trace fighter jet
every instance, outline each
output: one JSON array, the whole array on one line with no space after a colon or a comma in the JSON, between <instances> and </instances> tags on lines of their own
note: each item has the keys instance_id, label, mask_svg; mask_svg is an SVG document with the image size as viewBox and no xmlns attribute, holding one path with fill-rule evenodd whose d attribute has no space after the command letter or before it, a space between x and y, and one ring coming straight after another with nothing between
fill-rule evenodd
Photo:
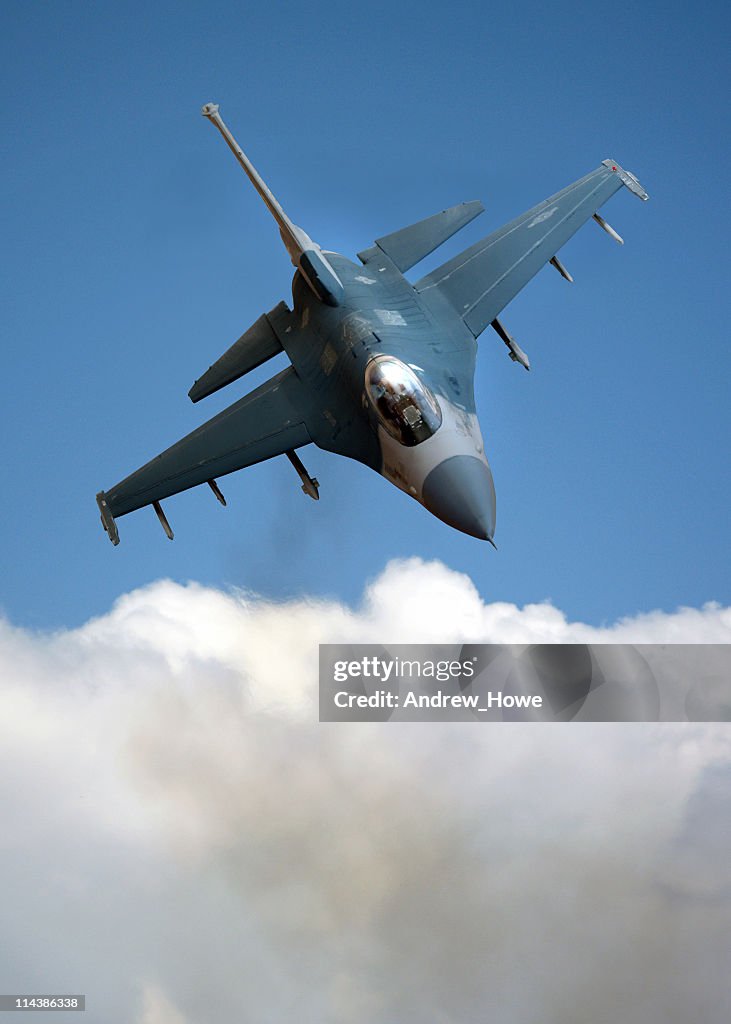
<instances>
[{"instance_id":1,"label":"fighter jet","mask_svg":"<svg viewBox=\"0 0 731 1024\"><path fill-rule=\"evenodd\" d=\"M477 338L490 326L506 346L510 359L530 370L529 359L498 318L502 310L547 262L569 281L573 280L556 254L584 222L592 218L619 243L623 240L596 211L623 185L642 200L649 198L636 177L613 160L604 160L600 166L413 283L403 275L484 210L480 201L464 202L381 238L358 254L359 264L338 253L324 250L288 217L223 122L216 104L208 103L201 112L217 128L273 216L294 268L291 309L283 302L257 320L193 385L188 394L194 403L208 397L284 351L290 365L106 491L96 494L102 522L113 545L119 542L116 518L151 504L170 540L174 537L160 500L200 484L207 484L221 503L226 503L216 480L225 475L276 456L286 456L300 477L303 492L318 500L320 484L309 475L296 452L310 443L370 466L449 526L492 544L495 527L495 489L475 409L474 382Z\"/></svg>"}]
</instances>

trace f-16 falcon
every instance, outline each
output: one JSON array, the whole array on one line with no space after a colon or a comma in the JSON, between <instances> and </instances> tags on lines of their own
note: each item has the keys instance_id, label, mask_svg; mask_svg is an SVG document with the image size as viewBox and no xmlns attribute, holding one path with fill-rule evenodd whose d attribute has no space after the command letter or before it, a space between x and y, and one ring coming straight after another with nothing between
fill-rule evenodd
<instances>
[{"instance_id":1,"label":"f-16 falcon","mask_svg":"<svg viewBox=\"0 0 731 1024\"><path fill-rule=\"evenodd\" d=\"M194 403L208 397L284 351L291 364L96 498L104 528L113 544L120 543L116 519L144 506L152 505L168 538L174 537L160 500L200 484L207 484L221 504L226 502L216 481L224 475L277 456L286 456L300 477L303 492L318 500L319 484L306 470L297 452L310 443L370 466L449 526L492 544L495 527L495 490L475 409L474 382L477 338L490 326L507 348L509 357L529 371L530 360L498 318L504 308L547 262L567 281L573 280L556 254L584 222L592 218L619 244L623 240L597 211L623 185L642 200L649 198L636 177L613 160L604 160L600 166L413 283L403 275L484 210L480 201L464 202L381 238L358 254L360 265L338 253L323 249L289 218L222 121L217 104L209 103L201 111L217 128L276 221L294 268L291 309L283 302L257 320L193 385L188 394Z\"/></svg>"}]
</instances>

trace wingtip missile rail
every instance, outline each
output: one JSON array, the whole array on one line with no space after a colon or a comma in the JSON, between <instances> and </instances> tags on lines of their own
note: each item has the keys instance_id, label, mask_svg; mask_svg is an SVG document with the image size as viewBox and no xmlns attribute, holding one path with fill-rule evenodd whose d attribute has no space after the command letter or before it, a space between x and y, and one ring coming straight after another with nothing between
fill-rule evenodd
<instances>
[{"instance_id":1,"label":"wingtip missile rail","mask_svg":"<svg viewBox=\"0 0 731 1024\"><path fill-rule=\"evenodd\" d=\"M618 175L623 184L635 195L643 201L647 201L650 197L635 175L621 167L617 162L610 159L602 160L603 166L607 167Z\"/></svg>"},{"instance_id":2,"label":"wingtip missile rail","mask_svg":"<svg viewBox=\"0 0 731 1024\"><path fill-rule=\"evenodd\" d=\"M109 537L111 543L116 547L119 543L119 535L115 520L108 506L106 499L106 495L104 491L99 491L96 496L96 500L100 513L101 521L105 531Z\"/></svg>"}]
</instances>

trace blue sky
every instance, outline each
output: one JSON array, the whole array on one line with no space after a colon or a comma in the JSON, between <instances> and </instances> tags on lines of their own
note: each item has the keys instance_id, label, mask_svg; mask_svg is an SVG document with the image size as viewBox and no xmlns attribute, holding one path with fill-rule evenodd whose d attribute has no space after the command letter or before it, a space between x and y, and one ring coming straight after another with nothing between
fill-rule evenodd
<instances>
[{"instance_id":1,"label":"blue sky","mask_svg":"<svg viewBox=\"0 0 731 1024\"><path fill-rule=\"evenodd\" d=\"M521 4L496 10L482 4L305 4L6 4L0 69L6 113L3 135L4 311L3 478L0 603L12 621L33 627L70 626L105 611L119 594L160 577L250 588L278 598L303 593L353 600L393 556L436 558L471 576L485 600L523 603L550 598L570 616L597 624L639 611L729 600L729 350L726 318L729 146L724 129L729 15L724 4L704 5L702 18L688 5ZM369 470L310 447L300 454L321 485L321 502L308 501L284 458L222 480L227 510L200 488L165 503L177 539L170 545L149 509L120 520L121 546L113 550L101 530L93 497L277 369L273 364L195 408L186 397L190 384L261 313L290 295L291 266L266 211L199 109L213 100L287 211L322 245L352 256L376 237L462 200L482 198L487 212L417 271L417 275L612 156L637 174L652 198L643 205L624 190L603 211L627 241L622 250L589 224L561 253L577 284L568 287L549 267L504 312L503 320L532 358L531 374L512 364L493 334L482 335L476 380L477 404L498 493L497 551L448 529Z\"/></svg>"},{"instance_id":2,"label":"blue sky","mask_svg":"<svg viewBox=\"0 0 731 1024\"><path fill-rule=\"evenodd\" d=\"M0 948L0 987L5 991L86 991L93 1020L113 1004L115 1020L145 1024L241 1019L427 1024L478 1019L488 1004L502 1022L622 1020L627 1024L686 1024L727 1006L728 858L723 856L729 759L728 723L463 728L454 724L329 727L316 721L316 643L421 641L726 643L731 608L695 609L711 599L729 606L728 217L728 11L724 4L323 4L305 4L6 2L0 74L6 116L0 136L4 243L0 699L0 877L6 880ZM612 156L636 173L652 197L645 205L623 190L603 210L627 241L622 249L589 223L560 254L576 284L545 268L501 317L531 358L531 374L512 364L492 332L481 337L475 393L498 496L497 551L449 529L368 469L310 447L300 454L321 485L321 502L307 500L284 457L221 480L228 509L201 488L164 503L177 538L169 544L149 508L120 519L121 546L113 549L102 531L93 497L282 366L272 364L195 407L186 398L191 383L262 313L290 295L291 267L270 217L199 108L215 102L290 216L324 246L353 256L379 236L463 200L482 199L487 212L415 273L420 274ZM277 599L275 605L229 590L243 587Z\"/></svg>"}]
</instances>

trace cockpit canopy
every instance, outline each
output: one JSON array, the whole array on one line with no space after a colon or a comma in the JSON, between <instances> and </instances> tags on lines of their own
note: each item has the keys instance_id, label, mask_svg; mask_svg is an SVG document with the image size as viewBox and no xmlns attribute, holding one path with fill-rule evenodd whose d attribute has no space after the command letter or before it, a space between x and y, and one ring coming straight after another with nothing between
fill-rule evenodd
<instances>
[{"instance_id":1,"label":"cockpit canopy","mask_svg":"<svg viewBox=\"0 0 731 1024\"><path fill-rule=\"evenodd\" d=\"M384 355L372 358L367 364L365 374L365 391L371 406L384 429L401 444L412 447L432 436L442 423L441 411L436 398L408 366L393 356Z\"/></svg>"}]
</instances>

